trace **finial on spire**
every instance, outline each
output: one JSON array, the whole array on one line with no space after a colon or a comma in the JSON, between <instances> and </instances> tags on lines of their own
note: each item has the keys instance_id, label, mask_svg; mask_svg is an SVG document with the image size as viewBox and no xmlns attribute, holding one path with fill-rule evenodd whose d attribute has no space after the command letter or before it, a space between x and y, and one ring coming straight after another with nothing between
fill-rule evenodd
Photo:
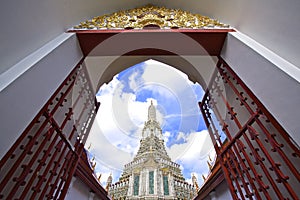
<instances>
[{"instance_id":1,"label":"finial on spire","mask_svg":"<svg viewBox=\"0 0 300 200\"><path fill-rule=\"evenodd\" d=\"M192 180L193 184L197 191L199 191L199 187L198 184L197 179L194 173L192 175ZM203 174L202 177L204 177Z\"/></svg>"},{"instance_id":2,"label":"finial on spire","mask_svg":"<svg viewBox=\"0 0 300 200\"><path fill-rule=\"evenodd\" d=\"M113 177L112 179L112 174L111 172L107 180L106 185L106 191L108 191L110 186L112 185L112 181Z\"/></svg>"},{"instance_id":3,"label":"finial on spire","mask_svg":"<svg viewBox=\"0 0 300 200\"><path fill-rule=\"evenodd\" d=\"M212 170L212 166L210 162L208 160L207 163L210 170Z\"/></svg>"},{"instance_id":4,"label":"finial on spire","mask_svg":"<svg viewBox=\"0 0 300 200\"><path fill-rule=\"evenodd\" d=\"M88 151L90 151L92 144L91 142L90 145L88 147Z\"/></svg>"},{"instance_id":5,"label":"finial on spire","mask_svg":"<svg viewBox=\"0 0 300 200\"><path fill-rule=\"evenodd\" d=\"M152 120L156 121L156 109L154 105L153 106L153 102L151 99L151 104L148 109L148 120Z\"/></svg>"},{"instance_id":6,"label":"finial on spire","mask_svg":"<svg viewBox=\"0 0 300 200\"><path fill-rule=\"evenodd\" d=\"M96 167L96 163L97 164L95 161L92 165L92 170L94 171Z\"/></svg>"},{"instance_id":7,"label":"finial on spire","mask_svg":"<svg viewBox=\"0 0 300 200\"><path fill-rule=\"evenodd\" d=\"M100 173L98 177L97 178L98 182L100 182L102 174Z\"/></svg>"},{"instance_id":8,"label":"finial on spire","mask_svg":"<svg viewBox=\"0 0 300 200\"><path fill-rule=\"evenodd\" d=\"M206 179L205 176L202 174L202 177L205 183Z\"/></svg>"}]
</instances>

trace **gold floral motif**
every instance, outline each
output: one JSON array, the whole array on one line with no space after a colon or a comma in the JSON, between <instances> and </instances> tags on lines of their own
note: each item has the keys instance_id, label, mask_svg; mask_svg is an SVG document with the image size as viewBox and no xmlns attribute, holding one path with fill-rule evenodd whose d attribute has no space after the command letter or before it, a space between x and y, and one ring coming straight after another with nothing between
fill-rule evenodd
<instances>
[{"instance_id":1,"label":"gold floral motif","mask_svg":"<svg viewBox=\"0 0 300 200\"><path fill-rule=\"evenodd\" d=\"M212 28L229 28L229 25L224 24L214 19L198 14L193 14L189 12L176 9L170 9L163 7L157 7L152 5L148 5L143 7L122 11L117 12L107 15L98 16L93 18L93 19L82 22L78 25L72 28L79 30L104 29L142 29L148 27L164 29L189 28L193 29Z\"/></svg>"}]
</instances>

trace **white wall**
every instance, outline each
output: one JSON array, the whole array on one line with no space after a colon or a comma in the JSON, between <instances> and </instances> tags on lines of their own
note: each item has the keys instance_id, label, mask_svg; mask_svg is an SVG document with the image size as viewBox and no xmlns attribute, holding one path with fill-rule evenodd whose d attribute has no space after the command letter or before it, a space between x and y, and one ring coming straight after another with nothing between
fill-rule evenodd
<instances>
[{"instance_id":1,"label":"white wall","mask_svg":"<svg viewBox=\"0 0 300 200\"><path fill-rule=\"evenodd\" d=\"M80 179L73 177L73 183L71 184L67 194L65 198L65 200L91 200L89 199L90 193L90 188L85 185Z\"/></svg>"},{"instance_id":2,"label":"white wall","mask_svg":"<svg viewBox=\"0 0 300 200\"><path fill-rule=\"evenodd\" d=\"M60 45L36 63L22 75L0 92L0 109L1 117L0 124L2 136L0 142L0 157L2 157L16 140L32 120L71 71L80 60L83 57L75 35L72 35Z\"/></svg>"},{"instance_id":3,"label":"white wall","mask_svg":"<svg viewBox=\"0 0 300 200\"><path fill-rule=\"evenodd\" d=\"M73 177L69 189L65 198L65 200L102 200L93 192L91 192L91 189L78 178L77 177Z\"/></svg>"},{"instance_id":4,"label":"white wall","mask_svg":"<svg viewBox=\"0 0 300 200\"><path fill-rule=\"evenodd\" d=\"M59 46L49 50L48 45L61 36L64 31L82 21L101 14L108 13L122 9L128 4L144 5L145 1L131 0L124 2L92 0L87 1L73 0L67 0L61 1L57 0L49 1L44 0L42 1L34 0L18 1L2 0L0 8L0 24L1 28L0 35L0 109L1 117L0 124L2 135L3 136L0 142L0 159L5 154L8 149L15 141L57 88L82 57L82 54L75 35L65 40Z\"/></svg>"},{"instance_id":5,"label":"white wall","mask_svg":"<svg viewBox=\"0 0 300 200\"><path fill-rule=\"evenodd\" d=\"M204 200L230 200L232 199L229 189L228 185L225 180L222 182L206 197L205 198Z\"/></svg>"},{"instance_id":6,"label":"white wall","mask_svg":"<svg viewBox=\"0 0 300 200\"><path fill-rule=\"evenodd\" d=\"M277 54L300 68L300 56L298 55L300 47L300 27L298 26L300 19L300 0L225 0L200 0L196 1L192 0L188 1L178 1L168 0L164 1L158 0L152 0L158 5L166 5L169 7L179 8L211 17L219 20L222 22L229 24L245 34L249 36L273 51Z\"/></svg>"},{"instance_id":7,"label":"white wall","mask_svg":"<svg viewBox=\"0 0 300 200\"><path fill-rule=\"evenodd\" d=\"M71 27L78 24L80 22L105 13L110 13L122 9L129 6L146 4L148 1L137 0L119 1L89 0L85 1L79 0L30 0L20 1L2 0L0 8L0 25L1 29L0 34L0 74L21 60L28 55L33 52Z\"/></svg>"}]
</instances>

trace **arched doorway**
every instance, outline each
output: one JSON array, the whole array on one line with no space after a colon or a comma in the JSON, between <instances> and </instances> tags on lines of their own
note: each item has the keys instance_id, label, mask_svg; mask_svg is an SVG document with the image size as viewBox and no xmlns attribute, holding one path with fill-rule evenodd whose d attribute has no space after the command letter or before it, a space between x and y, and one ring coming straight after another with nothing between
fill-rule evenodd
<instances>
[{"instance_id":1,"label":"arched doorway","mask_svg":"<svg viewBox=\"0 0 300 200\"><path fill-rule=\"evenodd\" d=\"M222 167L231 192L234 199L242 198L243 199L255 197L259 199L276 197L281 198L288 197L296 199L298 194L296 188L300 176L297 170L299 163L299 149L288 135L255 97L222 59L218 56L217 73L208 81L213 80L211 85L207 83L208 91L206 96L201 105L202 110L207 119L207 125L215 142ZM94 84L89 83L88 77L92 75L85 72L86 68L79 63L78 67L74 70L40 112L18 140L1 161L1 170L4 175L0 184L1 198L13 198L16 194L20 199L29 198L64 198L72 177L75 172L89 128L98 106L94 101L94 89L100 86L101 82ZM135 56L141 54L150 58L154 55L160 55L164 57L170 55L160 49L173 51L172 47L177 47L175 55L203 55L204 52L173 39L174 32L133 32L123 35L131 42L138 47L129 51L120 51L120 43L99 49L102 56L119 56L127 53ZM214 48L215 43L209 42L207 46L213 47L211 51L205 48L209 55L219 56L226 33L220 32L205 33L200 31L187 31L186 35L199 41L204 47L208 38L221 42L218 49ZM117 32L113 31L104 33L89 33L78 35L79 40L87 38L86 47L81 43L85 56L89 55L91 49ZM186 68L185 72L192 80L202 83L204 78L201 73L191 73L192 68ZM218 140L218 123L220 123L223 130L227 135L228 141L225 145ZM106 82L112 78L115 69L110 67L101 81ZM169 48L161 48L161 42L171 41ZM225 115L219 114L220 106L225 109ZM150 43L142 43L145 37L149 39ZM131 45L124 40L122 44L126 47ZM223 98L224 91L227 98ZM225 90L219 86L224 85ZM211 116L213 111L215 117Z\"/></svg>"}]
</instances>

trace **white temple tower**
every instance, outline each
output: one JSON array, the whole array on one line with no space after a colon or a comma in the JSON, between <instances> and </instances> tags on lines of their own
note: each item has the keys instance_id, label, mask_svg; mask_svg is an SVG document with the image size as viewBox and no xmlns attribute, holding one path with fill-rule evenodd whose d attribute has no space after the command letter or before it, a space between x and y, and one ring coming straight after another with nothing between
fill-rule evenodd
<instances>
[{"instance_id":1,"label":"white temple tower","mask_svg":"<svg viewBox=\"0 0 300 200\"><path fill-rule=\"evenodd\" d=\"M134 157L133 161L125 165L123 172L118 182L115 183L110 186L108 192L112 199L143 199L147 200L162 199L193 199L197 193L196 184L192 185L186 182L180 169L180 165L172 161L166 152L162 135L162 131L160 125L156 119L156 109L152 102L148 109L148 119L145 123L142 133L142 137L140 141L140 146L136 156Z\"/></svg>"}]
</instances>

